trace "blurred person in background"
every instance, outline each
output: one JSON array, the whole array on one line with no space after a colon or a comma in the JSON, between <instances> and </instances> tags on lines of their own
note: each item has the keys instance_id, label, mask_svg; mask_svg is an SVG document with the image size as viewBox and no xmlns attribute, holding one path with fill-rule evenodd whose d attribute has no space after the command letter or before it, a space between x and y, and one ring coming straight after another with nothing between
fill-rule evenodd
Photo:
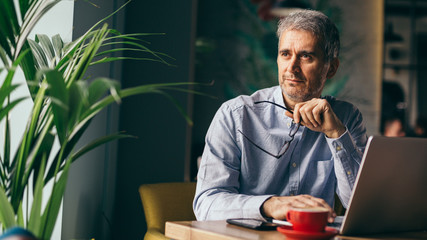
<instances>
[{"instance_id":1,"label":"blurred person in background","mask_svg":"<svg viewBox=\"0 0 427 240\"><path fill-rule=\"evenodd\" d=\"M423 116L419 116L416 122L416 124L414 130L414 137L427 137L427 118Z\"/></svg>"},{"instance_id":2,"label":"blurred person in background","mask_svg":"<svg viewBox=\"0 0 427 240\"><path fill-rule=\"evenodd\" d=\"M387 137L405 137L406 135L404 125L402 120L400 117L394 116L396 117L391 117L385 120L384 122L384 126L383 135Z\"/></svg>"}]
</instances>

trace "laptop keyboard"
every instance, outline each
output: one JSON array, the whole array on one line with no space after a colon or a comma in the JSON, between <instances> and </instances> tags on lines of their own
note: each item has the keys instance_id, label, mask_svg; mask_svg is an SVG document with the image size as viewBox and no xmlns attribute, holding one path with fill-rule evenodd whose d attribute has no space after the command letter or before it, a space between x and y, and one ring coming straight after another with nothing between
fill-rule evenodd
<instances>
[{"instance_id":1,"label":"laptop keyboard","mask_svg":"<svg viewBox=\"0 0 427 240\"><path fill-rule=\"evenodd\" d=\"M334 221L333 223L328 223L327 226L335 229L340 230L340 228L342 224L344 217L345 216L337 216Z\"/></svg>"}]
</instances>

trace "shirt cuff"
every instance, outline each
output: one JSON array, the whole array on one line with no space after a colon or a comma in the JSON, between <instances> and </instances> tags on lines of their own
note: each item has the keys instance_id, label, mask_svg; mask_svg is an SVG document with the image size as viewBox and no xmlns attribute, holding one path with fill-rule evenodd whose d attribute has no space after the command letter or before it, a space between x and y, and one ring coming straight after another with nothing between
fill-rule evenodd
<instances>
[{"instance_id":1,"label":"shirt cuff","mask_svg":"<svg viewBox=\"0 0 427 240\"><path fill-rule=\"evenodd\" d=\"M254 196L249 199L244 205L243 210L243 217L246 218L254 218L263 220L264 218L262 214L261 213L261 207L264 202L268 199L274 195L261 195L259 196Z\"/></svg>"},{"instance_id":2,"label":"shirt cuff","mask_svg":"<svg viewBox=\"0 0 427 240\"><path fill-rule=\"evenodd\" d=\"M326 137L327 142L334 158L342 163L343 170L349 181L351 185L354 184L357 172L353 167L352 159L352 155L356 153L357 146L355 144L349 132L347 130L343 135L338 138L333 139Z\"/></svg>"},{"instance_id":3,"label":"shirt cuff","mask_svg":"<svg viewBox=\"0 0 427 240\"><path fill-rule=\"evenodd\" d=\"M350 154L357 149L357 147L354 142L353 139L347 129L339 138L329 138L325 136L325 137L330 148L333 153L337 154L342 151L344 150Z\"/></svg>"}]
</instances>

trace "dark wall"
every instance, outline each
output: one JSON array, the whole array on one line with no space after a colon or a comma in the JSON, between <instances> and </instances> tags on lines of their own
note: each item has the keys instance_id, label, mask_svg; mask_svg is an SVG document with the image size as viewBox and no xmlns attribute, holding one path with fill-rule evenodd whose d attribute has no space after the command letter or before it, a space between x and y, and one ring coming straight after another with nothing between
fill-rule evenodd
<instances>
[{"instance_id":1,"label":"dark wall","mask_svg":"<svg viewBox=\"0 0 427 240\"><path fill-rule=\"evenodd\" d=\"M120 108L120 129L138 137L137 139L128 139L119 141L117 165L117 185L113 227L113 239L142 239L146 230L146 226L138 188L141 184L177 181L184 181L187 124L176 108L166 97L156 94L148 94L132 97L124 100ZM193 45L192 38L193 4L196 0L188 1L179 1L171 0L165 1L147 0L145 1L132 1L126 9L125 26L125 33L165 33L165 35L143 37L147 41L151 43L147 45L151 50L168 54L177 60L169 60L175 67L168 66L159 62L143 61L125 61L123 67L122 88L143 84L156 83L187 82L191 80L191 53ZM187 109L188 94L170 92L183 108Z\"/></svg>"},{"instance_id":2,"label":"dark wall","mask_svg":"<svg viewBox=\"0 0 427 240\"><path fill-rule=\"evenodd\" d=\"M427 85L427 71L425 66L427 65L427 59L426 55L427 51L427 33L421 33L423 34L418 34L417 39L418 48L417 55L417 61L419 65L418 69L417 70L417 81L418 87L417 85L418 97L418 112L419 116L421 116L425 118L427 117L427 97L426 93Z\"/></svg>"}]
</instances>

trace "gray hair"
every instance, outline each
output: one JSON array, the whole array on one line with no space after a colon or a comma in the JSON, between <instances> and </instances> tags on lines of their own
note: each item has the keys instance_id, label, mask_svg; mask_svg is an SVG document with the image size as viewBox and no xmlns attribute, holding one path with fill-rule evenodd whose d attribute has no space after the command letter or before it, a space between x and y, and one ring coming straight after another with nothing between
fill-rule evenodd
<instances>
[{"instance_id":1,"label":"gray hair","mask_svg":"<svg viewBox=\"0 0 427 240\"><path fill-rule=\"evenodd\" d=\"M281 19L278 23L277 35L280 40L282 33L288 30L301 30L311 32L319 41L320 46L323 50L325 54L325 60L329 62L339 56L340 44L339 33L337 28L335 24L324 14L320 12L312 10L302 10L293 12L285 18Z\"/></svg>"}]
</instances>

